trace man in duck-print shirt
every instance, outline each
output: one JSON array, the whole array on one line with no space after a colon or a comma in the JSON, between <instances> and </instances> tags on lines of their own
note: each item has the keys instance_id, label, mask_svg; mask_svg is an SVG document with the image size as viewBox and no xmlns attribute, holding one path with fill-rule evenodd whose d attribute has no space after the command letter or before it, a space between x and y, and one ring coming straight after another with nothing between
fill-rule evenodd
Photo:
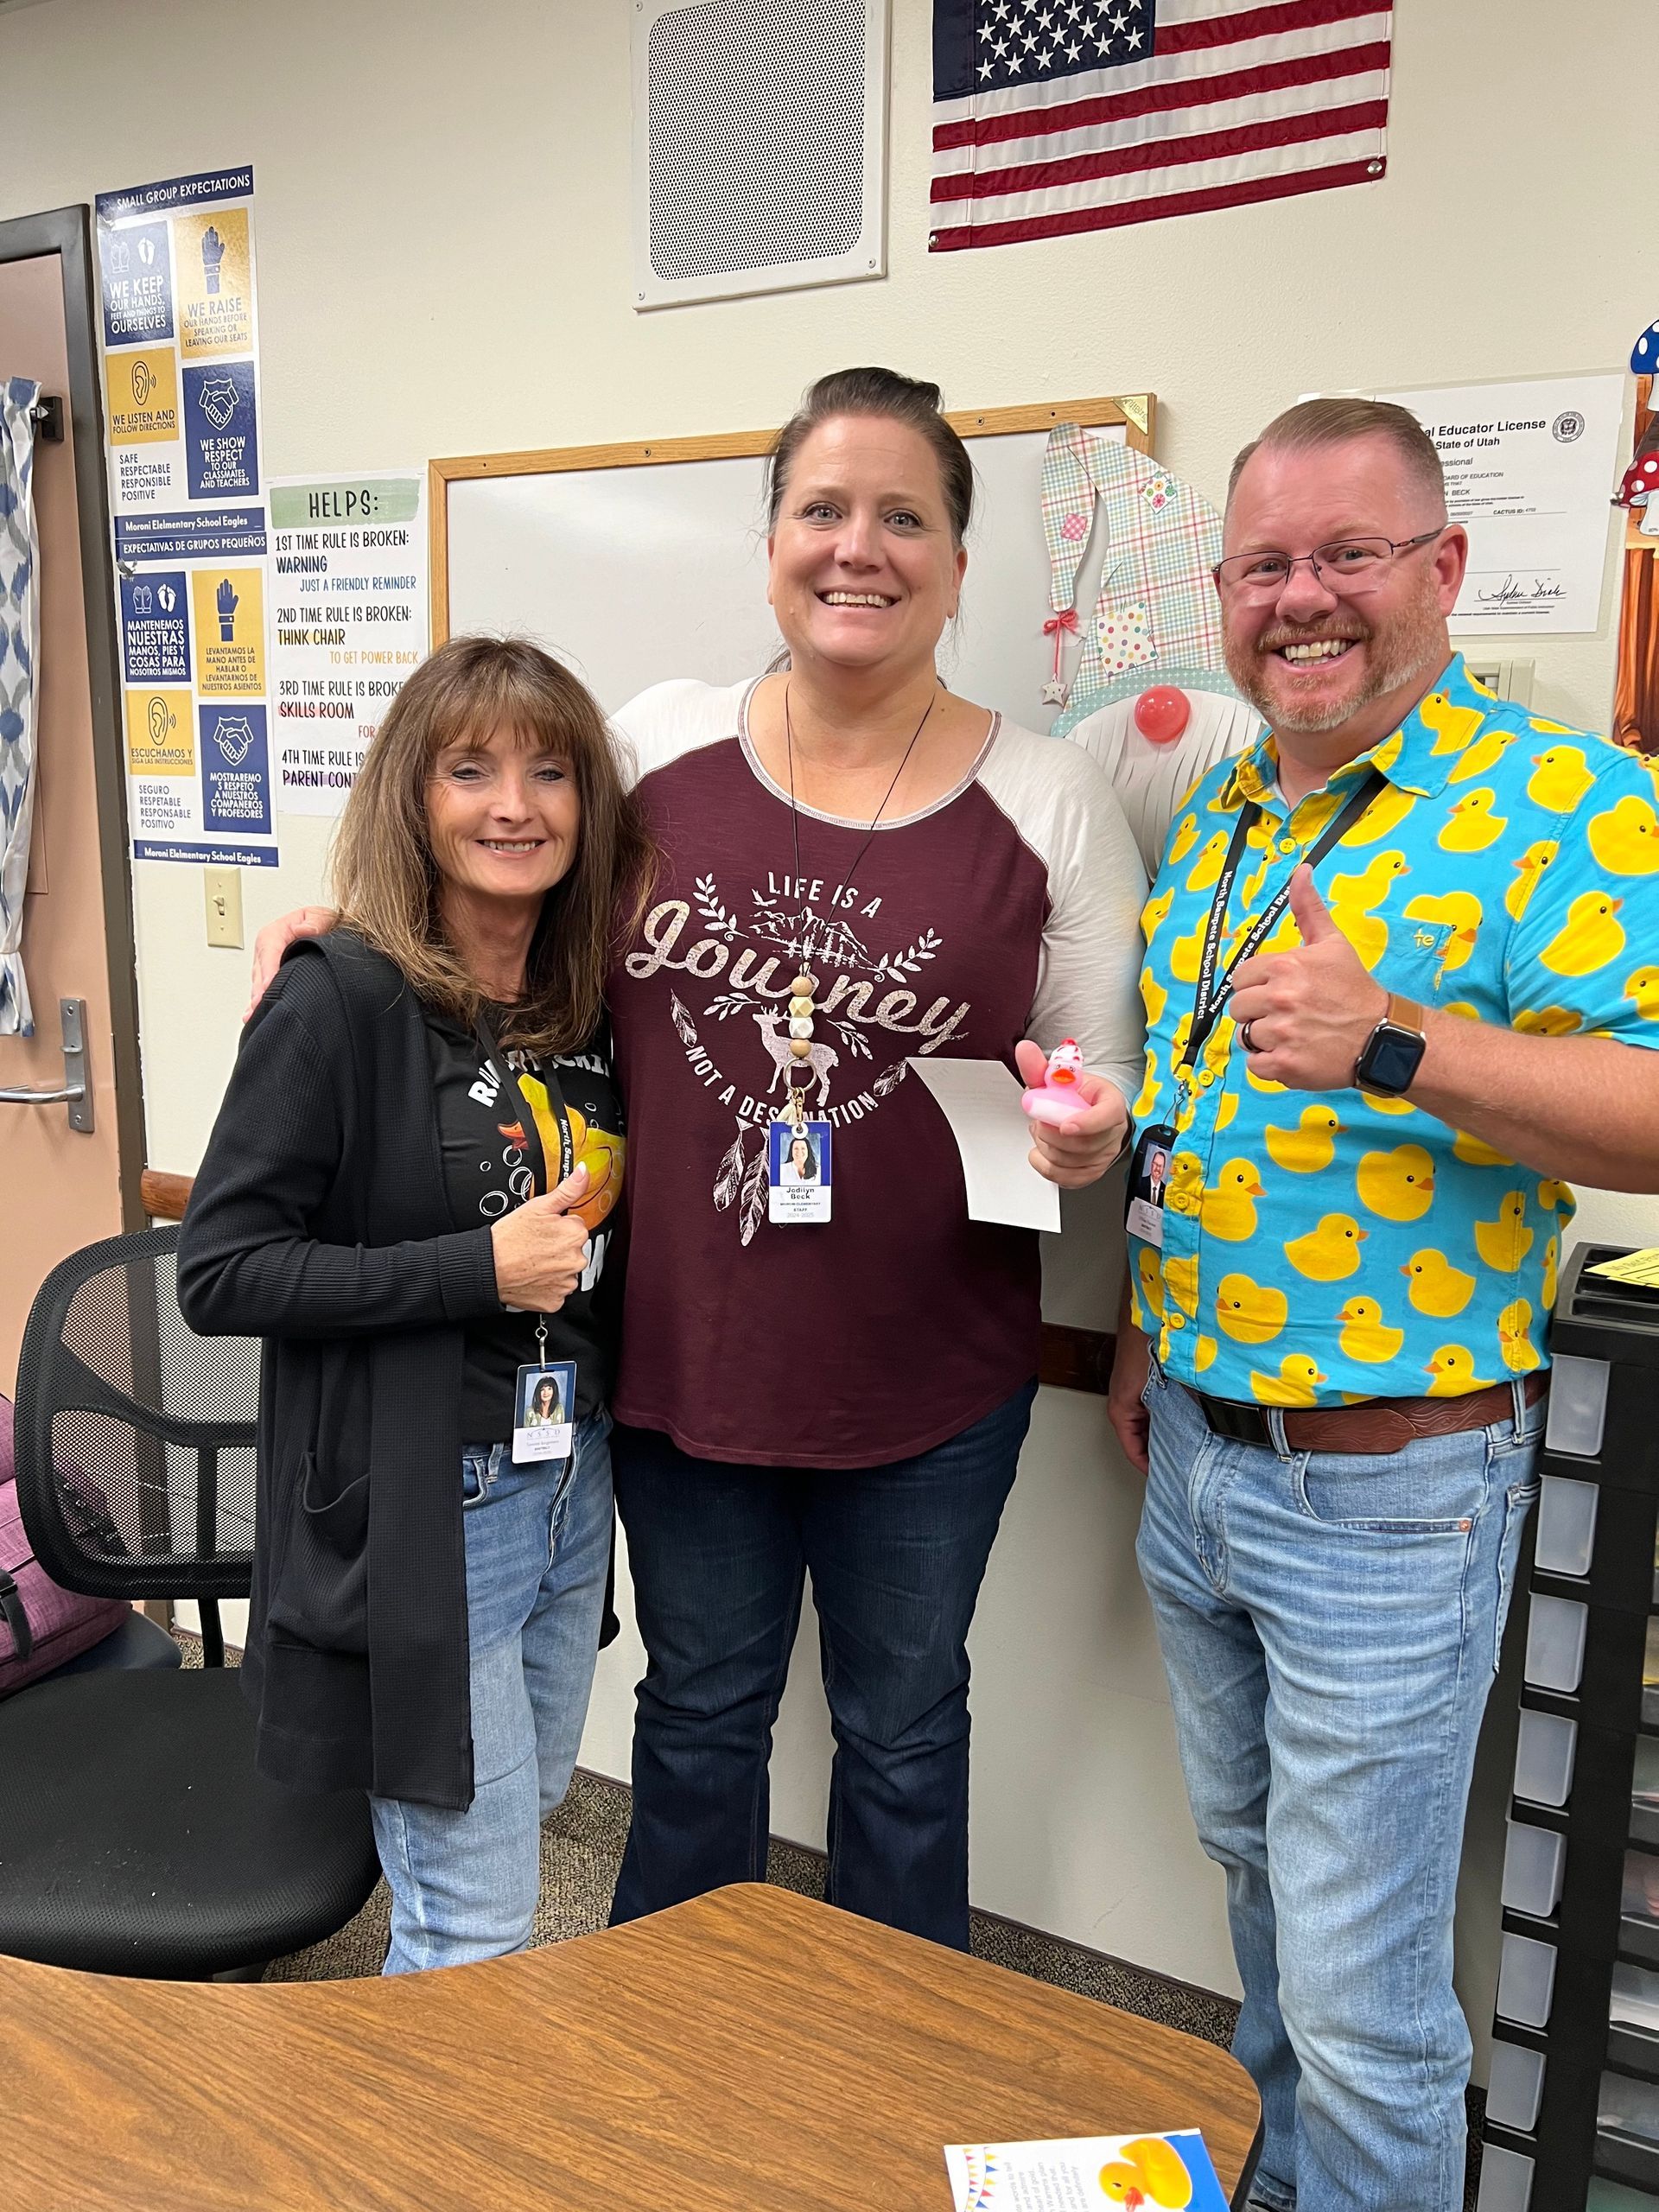
<instances>
[{"instance_id":1,"label":"man in duck-print shirt","mask_svg":"<svg viewBox=\"0 0 1659 2212\"><path fill-rule=\"evenodd\" d=\"M1235 2045L1262 2094L1266 2138L1251 2203L1278 2212L1455 2212L1463 2204L1468 2032L1452 1987L1452 1916L1469 1775L1535 1480L1552 1306L1574 1179L1624 1190L1659 1185L1659 820L1648 767L1637 755L1498 702L1470 679L1447 635L1467 556L1431 440L1402 409L1332 399L1290 409L1236 463L1217 582L1229 670L1268 725L1255 746L1206 776L1179 810L1144 920L1151 1029L1136 1119L1142 1170L1110 1405L1116 1430L1149 1480L1139 1547L1169 1678L1189 1792L1205 1849L1224 1866L1244 2004ZM1155 1150L1169 1153L1160 1206L1149 1188Z\"/></svg>"}]
</instances>

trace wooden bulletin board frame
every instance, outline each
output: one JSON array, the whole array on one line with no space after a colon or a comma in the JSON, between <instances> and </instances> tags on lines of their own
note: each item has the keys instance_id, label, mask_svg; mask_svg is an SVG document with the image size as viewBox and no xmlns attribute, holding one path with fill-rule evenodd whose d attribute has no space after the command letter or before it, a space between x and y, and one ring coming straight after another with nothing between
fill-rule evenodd
<instances>
[{"instance_id":1,"label":"wooden bulletin board frame","mask_svg":"<svg viewBox=\"0 0 1659 2212\"><path fill-rule=\"evenodd\" d=\"M771 451L779 431L775 429L663 440L432 459L428 464L431 642L435 647L450 637L448 487L452 482L732 458L762 457ZM1141 454L1151 454L1156 410L1155 395L1145 393L947 413L945 418L964 440L1050 429L1060 423L1074 423L1089 429L1125 427L1125 442Z\"/></svg>"}]
</instances>

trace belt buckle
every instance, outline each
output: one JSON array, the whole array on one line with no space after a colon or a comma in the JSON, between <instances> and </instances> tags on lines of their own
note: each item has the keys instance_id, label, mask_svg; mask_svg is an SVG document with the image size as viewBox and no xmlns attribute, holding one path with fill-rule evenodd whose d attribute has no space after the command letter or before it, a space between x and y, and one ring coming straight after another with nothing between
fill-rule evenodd
<instances>
[{"instance_id":1,"label":"belt buckle","mask_svg":"<svg viewBox=\"0 0 1659 2212\"><path fill-rule=\"evenodd\" d=\"M1218 1399L1202 1393L1194 1393L1211 1433L1227 1440L1263 1445L1270 1440L1266 1415L1260 1408L1238 1402Z\"/></svg>"}]
</instances>

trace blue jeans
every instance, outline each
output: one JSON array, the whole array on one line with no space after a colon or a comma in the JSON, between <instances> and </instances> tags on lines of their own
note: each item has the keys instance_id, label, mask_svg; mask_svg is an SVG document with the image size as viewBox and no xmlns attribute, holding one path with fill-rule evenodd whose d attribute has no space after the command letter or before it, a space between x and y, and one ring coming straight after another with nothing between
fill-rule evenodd
<instances>
[{"instance_id":1,"label":"blue jeans","mask_svg":"<svg viewBox=\"0 0 1659 2212\"><path fill-rule=\"evenodd\" d=\"M765 1879L769 1824L768 1757L809 1570L819 1621L823 1675L836 1744L829 1799L827 1899L844 1909L965 1950L968 1942L968 1627L1026 1433L1036 1385L1031 1383L965 1431L928 1452L885 1465L843 1471L747 1465L692 1459L657 1432L619 1427L614 1440L616 1484L648 1666L637 1693L632 1826L611 1913L615 1924L726 1884Z\"/></svg>"},{"instance_id":2,"label":"blue jeans","mask_svg":"<svg viewBox=\"0 0 1659 2212\"><path fill-rule=\"evenodd\" d=\"M569 1462L514 1465L507 1444L464 1446L461 1467L475 1796L464 1812L397 1799L370 1798L377 1849L392 1894L391 1943L384 1970L388 1975L467 1962L525 1948L531 1936L539 1889L540 1821L563 1799L575 1761L594 1675L607 1577L613 1511L607 1413L578 1423Z\"/></svg>"},{"instance_id":3,"label":"blue jeans","mask_svg":"<svg viewBox=\"0 0 1659 2212\"><path fill-rule=\"evenodd\" d=\"M1480 1720L1494 1673L1534 1478L1544 1402L1487 1427L1417 1440L1398 1455L1307 1454L1213 1437L1195 1400L1154 1366L1145 1395L1151 1418L1150 1472L1137 1550L1168 1675L1188 1795L1204 1849L1226 1871L1230 1923L1245 1999L1233 2046L1262 2097L1265 2138L1252 2202L1312 2212L1457 2212L1464 2202L1468 2031L1452 1988L1452 1918L1465 1812Z\"/></svg>"}]
</instances>

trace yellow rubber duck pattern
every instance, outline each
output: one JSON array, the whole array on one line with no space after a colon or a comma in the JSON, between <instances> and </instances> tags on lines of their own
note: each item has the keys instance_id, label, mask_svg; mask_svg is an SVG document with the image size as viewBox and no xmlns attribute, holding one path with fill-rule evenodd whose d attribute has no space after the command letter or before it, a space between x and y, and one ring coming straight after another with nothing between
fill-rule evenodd
<instances>
[{"instance_id":1,"label":"yellow rubber duck pattern","mask_svg":"<svg viewBox=\"0 0 1659 2212\"><path fill-rule=\"evenodd\" d=\"M1148 1061L1136 1118L1167 1120L1179 1130L1160 1251L1131 1238L1134 1313L1173 1377L1221 1398L1279 1407L1340 1404L1370 1396L1458 1395L1540 1368L1573 1193L1404 1101L1294 1092L1253 1078L1224 1012L1194 1068L1186 1059L1198 952L1234 818L1249 799L1262 810L1234 882L1222 943L1236 942L1373 765L1388 780L1317 871L1321 896L1377 982L1428 1005L1540 1036L1599 1035L1659 1048L1659 817L1654 779L1635 753L1497 701L1471 679L1459 657L1402 728L1287 814L1270 735L1204 779L1179 810L1166 863L1143 913ZM1287 914L1267 950L1298 941Z\"/></svg>"}]
</instances>

